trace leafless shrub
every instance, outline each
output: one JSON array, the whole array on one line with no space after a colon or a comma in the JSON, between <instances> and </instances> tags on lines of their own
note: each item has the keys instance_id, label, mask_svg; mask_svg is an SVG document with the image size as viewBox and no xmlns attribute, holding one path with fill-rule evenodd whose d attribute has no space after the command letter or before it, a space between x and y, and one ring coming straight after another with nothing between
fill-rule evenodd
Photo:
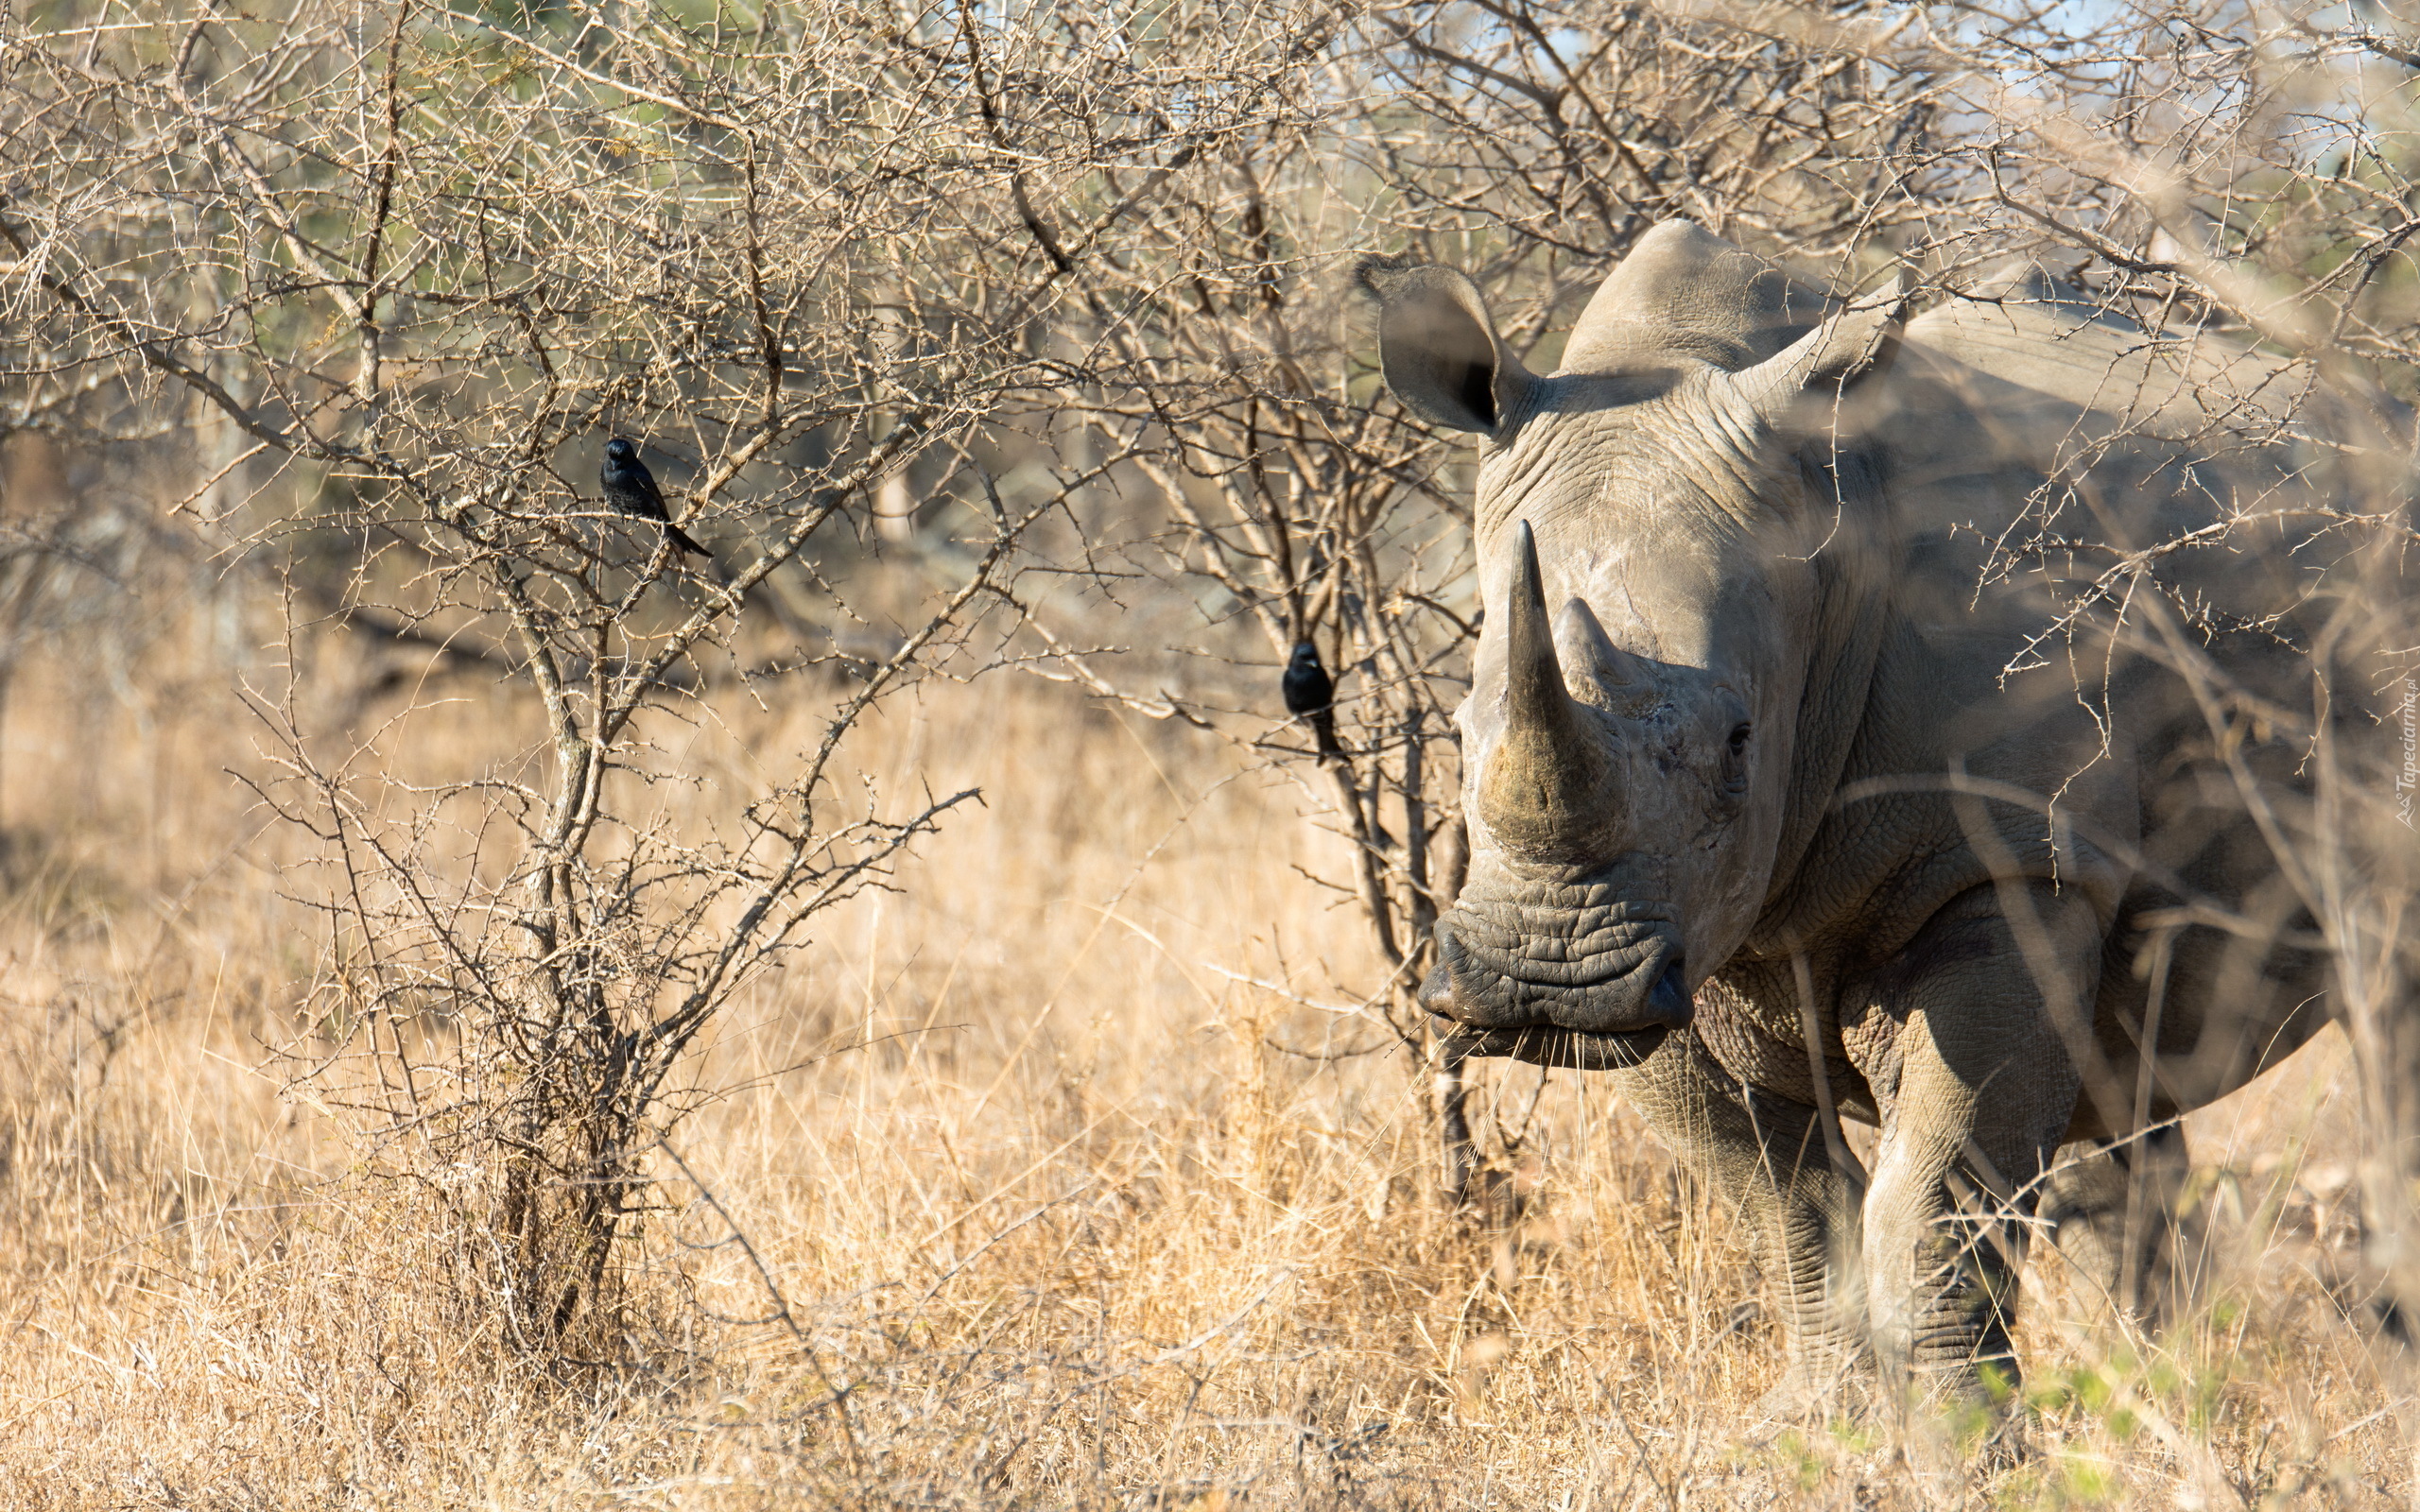
<instances>
[{"instance_id":1,"label":"leafless shrub","mask_svg":"<svg viewBox=\"0 0 2420 1512\"><path fill-rule=\"evenodd\" d=\"M978 16L830 9L792 25L474 12L401 6L383 13L301 7L275 23L113 9L11 53L8 204L22 412L121 437L182 408L223 455L185 505L277 567L290 611L286 677L251 696L277 755L262 799L325 844L328 973L309 1002L339 1058L297 1066L310 1079L366 1057L365 1112L382 1140L406 1138L488 1215L492 1274L527 1347L554 1349L602 1299L653 1140L683 1111L674 1068L718 1008L792 950L816 912L885 877L895 854L972 794L925 795L896 815L835 787L841 741L875 701L964 649L971 627L1006 605L1015 546L1115 455L1005 501L981 465L1038 455L1019 428L1066 387L1069 365L1041 340L1077 261L1219 137L1283 110L1263 75L1286 22L1143 43L1169 70L1086 26L987 56ZM364 740L315 725L306 665L315 630L357 626L506 675L540 730L526 766L433 777L410 771L394 736L424 699ZM685 691L730 669L777 697L838 670L845 684L819 742L785 760L767 752L737 826L703 833L676 817ZM942 558L955 583L870 654L845 644L854 615L817 563L856 553L869 497L929 455L967 503ZM652 438L684 527L717 542L713 570L684 571L653 527L617 518L584 482L610 431ZM991 98L1033 77L1086 80L1080 135L1011 146ZM754 666L735 635L746 604L780 616L792 645Z\"/></svg>"}]
</instances>

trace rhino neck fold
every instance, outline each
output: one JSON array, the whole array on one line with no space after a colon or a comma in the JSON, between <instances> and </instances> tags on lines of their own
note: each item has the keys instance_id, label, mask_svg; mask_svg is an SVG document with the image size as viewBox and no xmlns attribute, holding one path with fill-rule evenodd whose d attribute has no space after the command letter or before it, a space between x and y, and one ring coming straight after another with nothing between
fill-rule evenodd
<instances>
[{"instance_id":1,"label":"rhino neck fold","mask_svg":"<svg viewBox=\"0 0 2420 1512\"><path fill-rule=\"evenodd\" d=\"M1788 793L1766 898L1746 947L1758 954L1786 952L1807 921L1791 917L1791 905L1834 890L1808 886L1800 874L1818 832L1829 816L1843 771L1867 723L1879 651L1898 622L1888 592L1898 556L1888 522L1884 486L1870 460L1859 453L1841 453L1837 465L1837 494L1830 491L1834 477L1825 478L1826 498L1839 498L1846 518L1812 558L1818 591L1792 748Z\"/></svg>"}]
</instances>

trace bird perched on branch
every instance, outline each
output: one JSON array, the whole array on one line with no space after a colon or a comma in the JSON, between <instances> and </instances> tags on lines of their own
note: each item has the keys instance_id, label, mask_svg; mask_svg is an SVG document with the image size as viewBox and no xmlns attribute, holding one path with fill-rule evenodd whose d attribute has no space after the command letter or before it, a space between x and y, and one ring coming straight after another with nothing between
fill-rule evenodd
<instances>
[{"instance_id":1,"label":"bird perched on branch","mask_svg":"<svg viewBox=\"0 0 2420 1512\"><path fill-rule=\"evenodd\" d=\"M657 484L630 438L616 436L606 444L599 480L606 499L621 514L662 524L667 541L682 552L709 558L712 554L672 522Z\"/></svg>"},{"instance_id":2,"label":"bird perched on branch","mask_svg":"<svg viewBox=\"0 0 2420 1512\"><path fill-rule=\"evenodd\" d=\"M1307 717L1314 732L1320 760L1326 761L1341 755L1336 737L1333 708L1334 683L1311 640L1298 642L1281 679L1281 691L1288 713L1298 717Z\"/></svg>"}]
</instances>

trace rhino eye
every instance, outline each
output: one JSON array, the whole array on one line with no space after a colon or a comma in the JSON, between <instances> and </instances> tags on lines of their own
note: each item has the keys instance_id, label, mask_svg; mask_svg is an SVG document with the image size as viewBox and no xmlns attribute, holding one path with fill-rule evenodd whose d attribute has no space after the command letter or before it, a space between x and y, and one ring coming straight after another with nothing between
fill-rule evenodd
<instances>
[{"instance_id":1,"label":"rhino eye","mask_svg":"<svg viewBox=\"0 0 2420 1512\"><path fill-rule=\"evenodd\" d=\"M1747 771L1745 754L1751 732L1751 726L1744 721L1734 726L1729 734L1721 765L1721 784L1727 794L1735 798L1743 793L1747 785Z\"/></svg>"}]
</instances>

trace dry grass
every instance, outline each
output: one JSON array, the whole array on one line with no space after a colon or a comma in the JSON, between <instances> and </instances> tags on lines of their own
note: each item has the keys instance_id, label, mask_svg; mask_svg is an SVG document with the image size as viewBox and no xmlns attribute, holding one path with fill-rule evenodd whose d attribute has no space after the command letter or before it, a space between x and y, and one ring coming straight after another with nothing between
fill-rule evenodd
<instances>
[{"instance_id":1,"label":"dry grass","mask_svg":"<svg viewBox=\"0 0 2420 1512\"><path fill-rule=\"evenodd\" d=\"M253 759L223 678L182 674L159 651L110 694L83 668L28 667L8 705L0 948L8 1077L0 1086L0 1495L23 1506L1486 1506L1898 1505L1963 1495L2007 1504L2381 1504L2411 1495L2391 1346L2342 1308L2352 1287L2343 1052L2333 1035L2278 1079L2197 1119L2199 1301L2180 1326L2148 1344L2088 1323L2049 1261L2040 1263L2026 1343L2038 1410L2030 1459L1970 1480L1925 1480L1862 1430L1742 1442L1743 1415L1778 1366L1740 1239L1595 1079L1500 1074L1483 1094L1527 1215L1494 1230L1434 1211L1416 1082L1368 1020L1326 1011L1374 978L1356 918L1294 868L1340 869L1304 791L1182 732L1089 710L1055 687L1003 679L903 701L864 730L857 756L890 798L980 783L987 805L956 816L890 894L829 917L805 965L764 988L695 1067L698 1087L719 1091L657 1160L662 1204L629 1291L625 1361L541 1371L499 1346L441 1192L399 1159L365 1160L324 1098L282 1095L273 1048L298 1042L285 1009L314 964L309 916L279 897L294 836L262 832L225 771ZM667 806L715 804L714 774L812 725L811 700L759 712L735 698L677 754L708 785L662 791ZM503 696L465 682L434 690L467 701L418 726L413 761L472 766L515 748Z\"/></svg>"}]
</instances>

